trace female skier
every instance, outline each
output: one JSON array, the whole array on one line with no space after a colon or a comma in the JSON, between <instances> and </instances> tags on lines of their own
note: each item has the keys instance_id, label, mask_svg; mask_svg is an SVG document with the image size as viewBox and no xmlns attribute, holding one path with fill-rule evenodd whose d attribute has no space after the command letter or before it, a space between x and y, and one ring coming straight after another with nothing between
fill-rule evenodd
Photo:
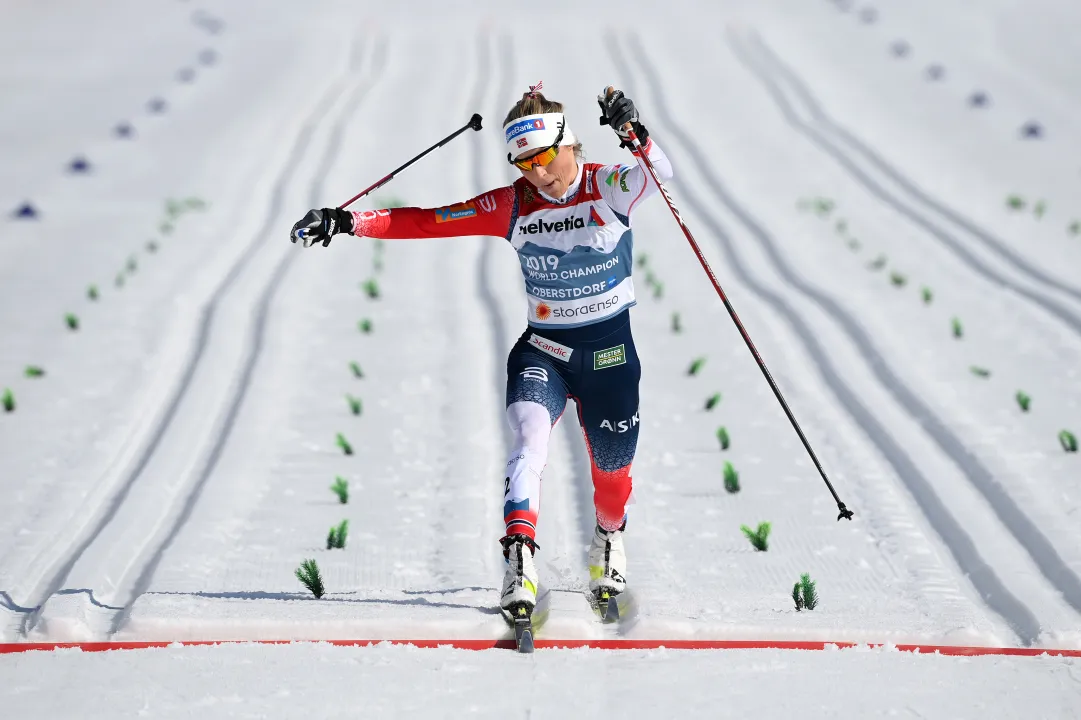
<instances>
[{"instance_id":1,"label":"female skier","mask_svg":"<svg viewBox=\"0 0 1081 720\"><path fill-rule=\"evenodd\" d=\"M597 523L588 557L591 592L605 611L609 598L625 590L626 563L623 536L626 525L626 506L632 485L630 471L639 432L639 364L629 322L629 308L633 305L631 212L657 189L642 167L582 163L582 148L564 116L562 104L548 100L534 86L510 109L503 126L509 160L523 175L511 185L492 190L460 203L432 209L400 208L353 212L335 208L310 210L292 229L291 240L307 246L328 242L338 232L371 238L398 239L487 235L506 239L519 254L528 300L528 326L509 353L507 368L506 413L515 438L503 479L505 535L501 540L507 564L500 605L511 618L530 616L536 603L538 576L534 560L542 472L545 467L551 430L562 415L568 398L574 398L590 457ZM610 125L621 139L621 147L630 147L629 123L662 180L671 178L671 165L640 122L635 105L619 91L601 93L602 123Z\"/></svg>"}]
</instances>

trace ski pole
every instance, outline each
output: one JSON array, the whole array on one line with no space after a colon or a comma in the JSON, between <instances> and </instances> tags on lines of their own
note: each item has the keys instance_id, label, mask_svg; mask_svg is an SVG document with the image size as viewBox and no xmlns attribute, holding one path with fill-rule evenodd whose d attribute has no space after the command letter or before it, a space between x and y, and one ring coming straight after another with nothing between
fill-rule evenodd
<instances>
[{"instance_id":1,"label":"ski pole","mask_svg":"<svg viewBox=\"0 0 1081 720\"><path fill-rule=\"evenodd\" d=\"M482 128L482 119L481 115L474 113L470 120L462 127L414 157L372 185L339 206L340 209L344 209L357 200L387 183L399 173L432 151L446 144L469 128L479 132Z\"/></svg>"},{"instance_id":2,"label":"ski pole","mask_svg":"<svg viewBox=\"0 0 1081 720\"><path fill-rule=\"evenodd\" d=\"M834 499L839 510L838 521L843 518L851 521L853 514L839 498L823 467L817 457L773 378L703 254L667 190L659 178L641 143L633 131L631 124L627 123L624 127L637 154L638 159L648 172L657 186L691 246L700 263L708 276L764 376ZM608 87L605 92L606 96L614 92L614 88Z\"/></svg>"}]
</instances>

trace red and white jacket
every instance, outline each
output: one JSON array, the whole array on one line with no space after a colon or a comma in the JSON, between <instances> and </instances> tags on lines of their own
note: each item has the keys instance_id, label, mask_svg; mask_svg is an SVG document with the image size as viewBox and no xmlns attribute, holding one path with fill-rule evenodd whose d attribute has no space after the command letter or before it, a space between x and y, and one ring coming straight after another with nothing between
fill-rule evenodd
<instances>
[{"instance_id":1,"label":"red and white jacket","mask_svg":"<svg viewBox=\"0 0 1081 720\"><path fill-rule=\"evenodd\" d=\"M562 198L549 198L521 177L510 186L490 190L464 202L437 208L399 208L354 212L354 235L377 238L403 239L485 235L506 238L520 257L529 305L528 324L537 327L579 327L604 320L635 304L632 270L632 236L629 217L638 204L658 189L642 166L579 164L578 175ZM644 149L662 181L672 178L672 165L651 138Z\"/></svg>"}]
</instances>

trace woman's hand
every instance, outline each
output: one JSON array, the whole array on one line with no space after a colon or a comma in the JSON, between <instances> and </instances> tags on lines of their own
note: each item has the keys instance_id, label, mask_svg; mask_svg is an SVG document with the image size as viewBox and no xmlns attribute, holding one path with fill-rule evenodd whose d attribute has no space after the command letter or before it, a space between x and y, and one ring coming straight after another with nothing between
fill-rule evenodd
<instances>
[{"instance_id":1,"label":"woman's hand","mask_svg":"<svg viewBox=\"0 0 1081 720\"><path fill-rule=\"evenodd\" d=\"M644 146L648 138L648 132L639 119L639 114L632 100L624 96L623 92L608 86L597 98L602 111L600 124L612 127L621 141L621 147L631 148L630 134L631 129L640 142Z\"/></svg>"},{"instance_id":2,"label":"woman's hand","mask_svg":"<svg viewBox=\"0 0 1081 720\"><path fill-rule=\"evenodd\" d=\"M306 248L321 242L324 247L328 246L333 236L340 233L353 233L353 217L351 212L337 208L311 209L300 221L293 226L291 233L291 240L294 244L300 239Z\"/></svg>"}]
</instances>

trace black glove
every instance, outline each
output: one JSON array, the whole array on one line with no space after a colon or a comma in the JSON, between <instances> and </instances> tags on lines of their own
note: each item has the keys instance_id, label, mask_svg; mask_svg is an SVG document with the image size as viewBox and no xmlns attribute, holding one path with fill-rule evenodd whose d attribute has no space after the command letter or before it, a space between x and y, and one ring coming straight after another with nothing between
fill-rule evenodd
<instances>
[{"instance_id":1,"label":"black glove","mask_svg":"<svg viewBox=\"0 0 1081 720\"><path fill-rule=\"evenodd\" d=\"M300 221L293 226L291 233L291 240L294 244L301 239L305 248L321 243L325 247L329 245L333 235L341 233L353 233L353 218L352 213L338 208L311 209Z\"/></svg>"},{"instance_id":2,"label":"black glove","mask_svg":"<svg viewBox=\"0 0 1081 720\"><path fill-rule=\"evenodd\" d=\"M597 98L602 111L600 125L610 125L621 139L620 147L633 148L629 133L624 129L624 125L629 122L634 133L642 145L646 144L648 137L648 130L640 123L638 112L632 100L624 96L622 91L616 90L610 95L605 95L604 90Z\"/></svg>"}]
</instances>

